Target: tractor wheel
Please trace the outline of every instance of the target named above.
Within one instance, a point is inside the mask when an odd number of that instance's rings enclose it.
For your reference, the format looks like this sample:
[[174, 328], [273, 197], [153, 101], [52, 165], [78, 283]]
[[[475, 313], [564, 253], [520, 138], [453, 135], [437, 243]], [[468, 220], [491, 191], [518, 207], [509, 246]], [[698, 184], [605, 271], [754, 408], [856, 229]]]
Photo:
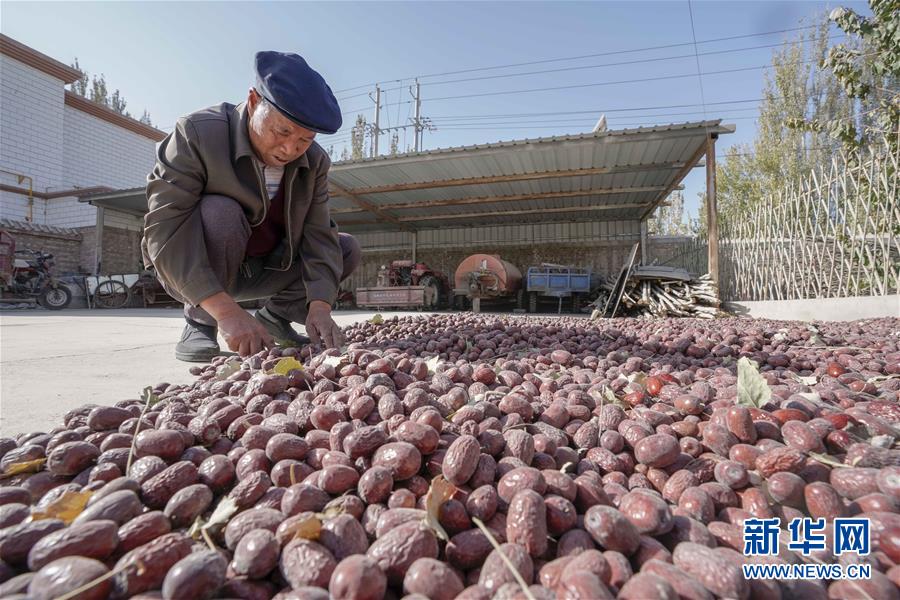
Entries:
[[435, 310], [439, 307], [442, 300], [440, 296], [440, 284], [437, 278], [430, 276], [424, 276], [419, 281], [419, 285], [425, 287], [425, 301], [424, 308], [428, 310]]
[[456, 310], [460, 311], [464, 311], [468, 310], [468, 298], [464, 295], [455, 295], [453, 304]]
[[538, 294], [535, 292], [530, 292], [528, 295], [528, 313], [536, 313], [538, 310]]

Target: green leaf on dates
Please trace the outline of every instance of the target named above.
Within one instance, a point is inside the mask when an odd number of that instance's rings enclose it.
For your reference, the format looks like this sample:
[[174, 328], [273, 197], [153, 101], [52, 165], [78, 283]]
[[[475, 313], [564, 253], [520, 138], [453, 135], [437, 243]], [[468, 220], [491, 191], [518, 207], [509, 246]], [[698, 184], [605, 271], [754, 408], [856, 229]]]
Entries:
[[159, 396], [153, 392], [153, 387], [148, 386], [143, 390], [141, 399], [145, 402], [145, 408], [149, 408], [157, 404], [160, 400]]
[[330, 365], [337, 368], [343, 364], [349, 362], [349, 358], [346, 354], [342, 354], [338, 356], [329, 356], [325, 358], [321, 364]]
[[219, 381], [225, 380], [229, 377], [240, 371], [242, 362], [239, 357], [231, 357], [216, 369], [215, 379]]
[[232, 516], [238, 512], [238, 507], [234, 499], [226, 496], [222, 498], [211, 515], [205, 525], [201, 526], [203, 530], [212, 530], [216, 531], [227, 525]]
[[802, 392], [797, 394], [811, 403], [821, 408], [826, 408], [833, 409], [834, 406], [826, 402], [821, 399], [821, 395], [815, 392]]
[[383, 316], [380, 313], [376, 313], [370, 320], [369, 318], [369, 323], [370, 323], [374, 325], [379, 325], [383, 324], [384, 320]]
[[768, 403], [771, 397], [771, 391], [764, 377], [760, 374], [757, 364], [746, 357], [742, 357], [738, 360], [737, 367], [737, 391], [738, 403], [745, 406], [757, 408], [761, 408]]
[[809, 338], [809, 344], [812, 345], [823, 346], [827, 346], [823, 339], [819, 336], [819, 331], [814, 325], [809, 325], [807, 328], [811, 334]]
[[791, 371], [788, 371], [789, 376], [800, 383], [804, 385], [811, 386], [815, 385], [818, 381], [815, 376], [801, 376], [798, 374]]
[[292, 370], [304, 370], [304, 366], [294, 357], [286, 357], [280, 359], [275, 365], [271, 372], [275, 374], [287, 376]]
[[829, 455], [812, 452], [809, 452], [808, 454], [810, 458], [828, 466], [835, 468], [849, 468], [850, 466]]
[[646, 373], [642, 372], [635, 372], [631, 374], [625, 378], [631, 383], [637, 383], [642, 385], [646, 385], [645, 384], [647, 377]]
[[433, 375], [435, 374], [440, 361], [440, 355], [436, 355], [425, 362], [427, 367], [429, 375]]

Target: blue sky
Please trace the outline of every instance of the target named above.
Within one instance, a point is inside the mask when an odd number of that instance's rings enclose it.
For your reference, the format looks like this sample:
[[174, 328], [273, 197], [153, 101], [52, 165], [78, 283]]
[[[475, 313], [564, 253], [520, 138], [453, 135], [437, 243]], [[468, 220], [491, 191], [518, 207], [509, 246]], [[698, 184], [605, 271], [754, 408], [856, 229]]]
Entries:
[[[341, 102], [347, 130], [361, 111], [372, 122], [375, 103], [367, 97], [378, 81], [384, 89], [381, 127], [408, 124], [413, 109], [408, 87], [418, 75], [422, 86], [422, 115], [432, 118], [438, 130], [425, 133], [424, 148], [431, 148], [590, 131], [600, 114], [606, 112], [610, 128], [700, 120], [705, 116], [737, 125], [737, 134], [720, 138], [720, 154], [730, 144], [752, 140], [764, 71], [775, 45], [799, 33], [793, 32], [718, 41], [709, 40], [796, 28], [835, 5], [847, 6], [868, 14], [865, 2], [692, 2], [692, 8], [703, 88], [701, 96], [688, 1], [664, 2], [254, 2], [3, 2], [0, 6], [0, 31], [67, 64], [76, 58], [89, 73], [104, 73], [111, 89], [120, 88], [133, 115], [148, 109], [155, 125], [167, 131], [178, 116], [221, 101], [241, 102], [253, 80], [252, 57], [261, 48], [298, 52], [326, 77]], [[695, 169], [685, 181], [688, 213], [697, 213], [696, 195], [705, 185], [702, 169]], [[346, 131], [318, 141], [339, 151], [349, 136]], [[400, 136], [401, 148], [413, 146], [412, 131]], [[390, 146], [387, 134], [380, 141], [382, 151]]]

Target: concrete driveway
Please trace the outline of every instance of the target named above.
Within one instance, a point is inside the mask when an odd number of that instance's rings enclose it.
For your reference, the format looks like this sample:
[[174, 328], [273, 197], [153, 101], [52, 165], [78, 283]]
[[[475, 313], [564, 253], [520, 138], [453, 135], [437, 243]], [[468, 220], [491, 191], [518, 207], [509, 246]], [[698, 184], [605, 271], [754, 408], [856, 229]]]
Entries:
[[[160, 382], [187, 383], [193, 379], [188, 370], [191, 365], [174, 359], [174, 348], [184, 324], [180, 309], [69, 310], [57, 312], [32, 309], [0, 312], [0, 436], [6, 437], [25, 432], [46, 431], [61, 425], [64, 412], [86, 403], [112, 404], [120, 400], [139, 397], [143, 388]], [[343, 311], [335, 313], [337, 323], [342, 326], [370, 318], [375, 313], [366, 311]], [[427, 313], [389, 312], [386, 316], [422, 315]]]

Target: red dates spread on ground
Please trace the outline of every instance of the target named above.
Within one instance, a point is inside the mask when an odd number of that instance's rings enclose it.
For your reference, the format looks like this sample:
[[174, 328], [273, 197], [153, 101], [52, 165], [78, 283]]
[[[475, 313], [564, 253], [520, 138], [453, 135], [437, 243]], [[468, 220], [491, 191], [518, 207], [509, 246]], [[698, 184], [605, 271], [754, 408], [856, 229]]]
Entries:
[[[900, 319], [808, 324], [745, 319], [673, 320], [542, 318], [457, 314], [365, 322], [349, 328], [344, 351], [277, 348], [243, 360], [222, 358], [190, 370], [197, 380], [187, 385], [156, 384], [142, 399], [121, 400], [114, 406], [87, 405], [68, 412], [58, 428], [0, 440], [0, 597], [56, 598], [75, 591], [77, 598], [423, 599], [782, 598], [900, 598], [900, 452], [894, 445], [900, 434]], [[747, 580], [741, 572], [743, 522], [770, 519], [866, 517], [872, 524], [872, 552], [866, 556], [803, 555], [783, 547], [774, 562], [862, 562], [872, 567], [871, 578], [857, 581]], [[756, 391], [748, 392], [737, 365], [755, 362]]]

